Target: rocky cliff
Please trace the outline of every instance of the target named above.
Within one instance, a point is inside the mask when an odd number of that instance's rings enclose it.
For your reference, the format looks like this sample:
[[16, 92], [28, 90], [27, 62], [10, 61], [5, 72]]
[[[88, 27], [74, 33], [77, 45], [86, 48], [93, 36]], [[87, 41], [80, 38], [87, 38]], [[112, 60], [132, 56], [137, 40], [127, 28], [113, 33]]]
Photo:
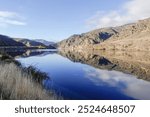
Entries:
[[104, 28], [95, 30], [90, 32], [84, 33], [80, 35], [74, 35], [65, 40], [62, 41], [58, 43], [59, 50], [60, 49], [73, 49], [75, 50], [86, 49], [111, 50], [120, 50], [143, 51], [150, 51], [150, 17], [149, 19], [141, 20], [135, 23], [125, 25], [117, 27]]

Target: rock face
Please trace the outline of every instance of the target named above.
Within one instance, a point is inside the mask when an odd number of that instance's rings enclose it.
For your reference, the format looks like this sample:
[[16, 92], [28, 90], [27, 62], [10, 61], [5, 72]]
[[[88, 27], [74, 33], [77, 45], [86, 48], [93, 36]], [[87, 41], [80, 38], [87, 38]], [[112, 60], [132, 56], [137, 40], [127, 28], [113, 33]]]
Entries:
[[150, 17], [149, 19], [141, 20], [136, 23], [129, 24], [117, 27], [104, 28], [95, 30], [90, 32], [79, 35], [74, 35], [65, 40], [62, 41], [58, 43], [58, 48], [61, 49], [70, 49], [79, 50], [86, 49], [111, 50], [120, 50], [127, 51], [125, 50], [138, 51], [150, 51]]
[[4, 46], [2, 47], [11, 46], [25, 46], [25, 45], [21, 43], [14, 40], [12, 40], [14, 39], [7, 36], [1, 35], [0, 36], [0, 47]]

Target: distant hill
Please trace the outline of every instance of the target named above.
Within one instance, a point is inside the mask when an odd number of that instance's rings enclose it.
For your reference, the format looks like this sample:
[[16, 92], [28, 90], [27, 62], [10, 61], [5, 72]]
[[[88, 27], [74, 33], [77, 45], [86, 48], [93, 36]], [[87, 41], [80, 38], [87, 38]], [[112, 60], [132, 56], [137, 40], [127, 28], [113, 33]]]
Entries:
[[56, 49], [57, 48], [56, 43], [48, 41], [41, 39], [35, 39], [34, 41], [42, 43], [48, 47], [46, 48], [52, 49]]
[[74, 35], [58, 43], [58, 48], [62, 49], [79, 50], [85, 49], [110, 50], [115, 50], [142, 51], [150, 51], [150, 18], [147, 19], [138, 21], [138, 22], [121, 26], [115, 27], [102, 28], [78, 35]]
[[35, 39], [34, 41], [42, 43], [47, 46], [52, 45], [54, 45], [56, 43], [48, 41], [41, 39]]
[[0, 36], [0, 46], [25, 46], [23, 43], [15, 41], [14, 39], [13, 41], [13, 38], [7, 36], [1, 35]]
[[24, 44], [28, 47], [34, 47], [43, 48], [47, 48], [47, 46], [42, 43], [31, 40], [27, 39], [19, 38], [14, 38], [15, 41], [16, 39], [16, 41]]
[[14, 46], [18, 47], [19, 46], [33, 48], [31, 47], [40, 48], [45, 48], [52, 49], [56, 49], [56, 44], [52, 42], [50, 42], [43, 40], [39, 39], [41, 40], [33, 40], [22, 38], [12, 38], [4, 35], [0, 35], [0, 47], [5, 47]]

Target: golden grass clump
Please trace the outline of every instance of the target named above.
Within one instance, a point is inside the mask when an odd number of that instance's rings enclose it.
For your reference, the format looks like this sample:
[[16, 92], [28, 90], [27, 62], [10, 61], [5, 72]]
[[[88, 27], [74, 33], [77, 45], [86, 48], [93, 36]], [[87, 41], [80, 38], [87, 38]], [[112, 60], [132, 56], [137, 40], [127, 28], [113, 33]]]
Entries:
[[33, 77], [32, 75], [25, 72], [19, 67], [13, 63], [4, 63], [0, 64], [0, 99], [11, 100], [41, 100], [54, 99], [57, 97], [51, 92], [47, 93], [42, 87], [39, 83], [35, 82], [32, 77]]

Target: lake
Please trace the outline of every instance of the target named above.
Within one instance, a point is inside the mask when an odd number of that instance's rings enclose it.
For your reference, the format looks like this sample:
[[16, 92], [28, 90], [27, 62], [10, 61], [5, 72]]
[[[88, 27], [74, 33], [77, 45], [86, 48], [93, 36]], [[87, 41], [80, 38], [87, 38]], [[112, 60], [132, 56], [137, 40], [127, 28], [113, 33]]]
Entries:
[[[48, 73], [50, 79], [43, 80], [42, 84], [44, 88], [48, 91], [49, 90], [53, 90], [59, 95], [63, 97], [63, 99], [76, 100], [124, 100], [143, 99], [145, 100], [150, 99], [150, 76], [149, 71], [150, 65], [149, 67], [150, 58], [148, 54], [142, 55], [146, 53], [139, 54], [135, 53], [119, 53], [114, 52], [106, 54], [105, 52], [76, 52], [64, 51], [60, 52], [49, 50], [44, 50], [36, 51], [32, 50], [18, 55], [19, 56], [15, 55], [16, 59], [20, 61], [24, 66], [32, 65], [44, 72]], [[141, 56], [145, 56], [144, 58]]]

